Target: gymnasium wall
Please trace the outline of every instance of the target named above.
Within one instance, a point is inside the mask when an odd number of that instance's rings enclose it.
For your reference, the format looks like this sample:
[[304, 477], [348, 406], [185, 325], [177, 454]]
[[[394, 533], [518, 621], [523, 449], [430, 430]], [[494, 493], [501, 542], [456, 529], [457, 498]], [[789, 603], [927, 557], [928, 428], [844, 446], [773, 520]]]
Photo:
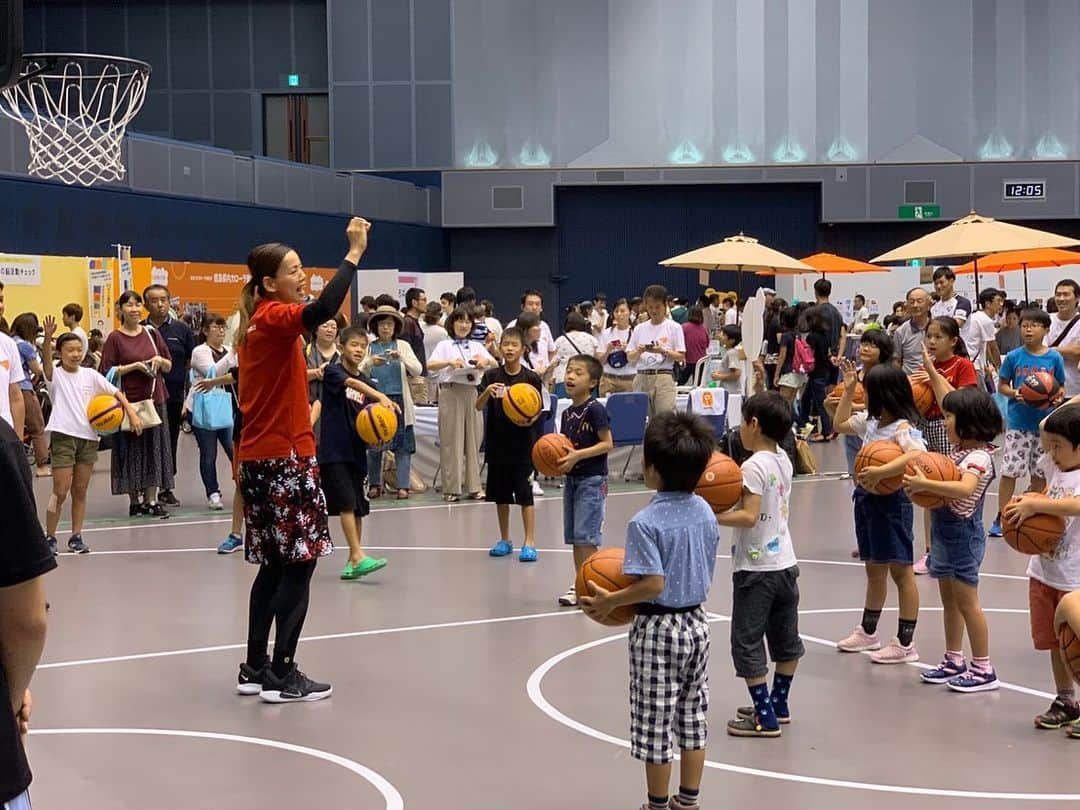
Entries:
[[146, 101], [133, 130], [199, 143], [210, 144], [248, 154], [263, 154], [263, 92], [289, 92], [286, 76], [300, 73], [303, 86], [290, 92], [327, 92], [327, 41], [325, 0], [24, 0], [25, 50], [105, 53], [142, 59], [152, 64], [152, 77]]

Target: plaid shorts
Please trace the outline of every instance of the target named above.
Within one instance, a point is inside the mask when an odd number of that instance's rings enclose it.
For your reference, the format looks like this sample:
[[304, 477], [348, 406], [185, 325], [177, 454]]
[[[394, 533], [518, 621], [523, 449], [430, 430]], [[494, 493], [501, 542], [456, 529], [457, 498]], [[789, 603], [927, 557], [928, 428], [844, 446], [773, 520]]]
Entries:
[[703, 609], [699, 608], [689, 612], [636, 617], [629, 635], [630, 671], [631, 749], [633, 758], [658, 765], [672, 761], [674, 754], [673, 743], [683, 750], [700, 750], [705, 748], [707, 739], [708, 681], [707, 673], [710, 641], [710, 629]]
[[951, 454], [952, 450], [943, 416], [932, 420], [920, 419], [917, 426], [922, 433], [928, 451], [947, 455]]
[[1006, 431], [1004, 443], [1002, 463], [1002, 475], [1008, 477], [1016, 479], [1027, 477], [1039, 477], [1038, 464], [1043, 455], [1039, 434], [1010, 429]]

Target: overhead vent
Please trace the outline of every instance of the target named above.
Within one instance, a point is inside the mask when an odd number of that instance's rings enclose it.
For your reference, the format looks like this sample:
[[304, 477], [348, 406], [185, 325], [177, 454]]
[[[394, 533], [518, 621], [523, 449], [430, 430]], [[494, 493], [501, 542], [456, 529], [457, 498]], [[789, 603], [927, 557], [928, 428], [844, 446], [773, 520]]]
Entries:
[[915, 204], [936, 203], [936, 181], [930, 181], [904, 181], [905, 204]]
[[523, 186], [496, 186], [492, 188], [492, 208], [495, 210], [521, 210], [524, 208], [523, 199]]
[[596, 181], [599, 183], [620, 183], [625, 181], [625, 174], [623, 171], [613, 170], [601, 170], [596, 172]]

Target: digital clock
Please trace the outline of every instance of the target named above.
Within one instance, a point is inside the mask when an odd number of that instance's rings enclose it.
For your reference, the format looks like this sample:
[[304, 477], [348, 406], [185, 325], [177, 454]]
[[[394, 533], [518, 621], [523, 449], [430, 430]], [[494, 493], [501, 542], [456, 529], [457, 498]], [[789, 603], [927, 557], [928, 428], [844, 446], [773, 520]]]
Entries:
[[1003, 180], [1003, 199], [1007, 201], [1028, 200], [1046, 200], [1046, 180]]

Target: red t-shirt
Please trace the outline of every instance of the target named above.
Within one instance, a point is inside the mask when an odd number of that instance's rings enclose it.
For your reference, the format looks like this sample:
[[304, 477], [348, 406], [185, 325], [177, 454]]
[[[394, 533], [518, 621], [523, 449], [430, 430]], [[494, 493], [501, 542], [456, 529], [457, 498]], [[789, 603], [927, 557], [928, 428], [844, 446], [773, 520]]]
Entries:
[[[974, 366], [970, 359], [963, 357], [954, 357], [942, 362], [934, 361], [935, 369], [956, 389], [976, 386], [978, 382], [977, 374]], [[941, 419], [943, 415], [939, 405], [936, 400], [926, 415], [927, 420]]]
[[311, 427], [305, 362], [300, 335], [305, 331], [302, 316], [305, 305], [264, 300], [259, 302], [252, 316], [244, 342], [237, 351], [240, 371], [239, 400], [244, 422], [238, 456], [240, 461], [288, 457], [294, 451], [301, 456], [314, 456], [316, 452], [315, 438]]

